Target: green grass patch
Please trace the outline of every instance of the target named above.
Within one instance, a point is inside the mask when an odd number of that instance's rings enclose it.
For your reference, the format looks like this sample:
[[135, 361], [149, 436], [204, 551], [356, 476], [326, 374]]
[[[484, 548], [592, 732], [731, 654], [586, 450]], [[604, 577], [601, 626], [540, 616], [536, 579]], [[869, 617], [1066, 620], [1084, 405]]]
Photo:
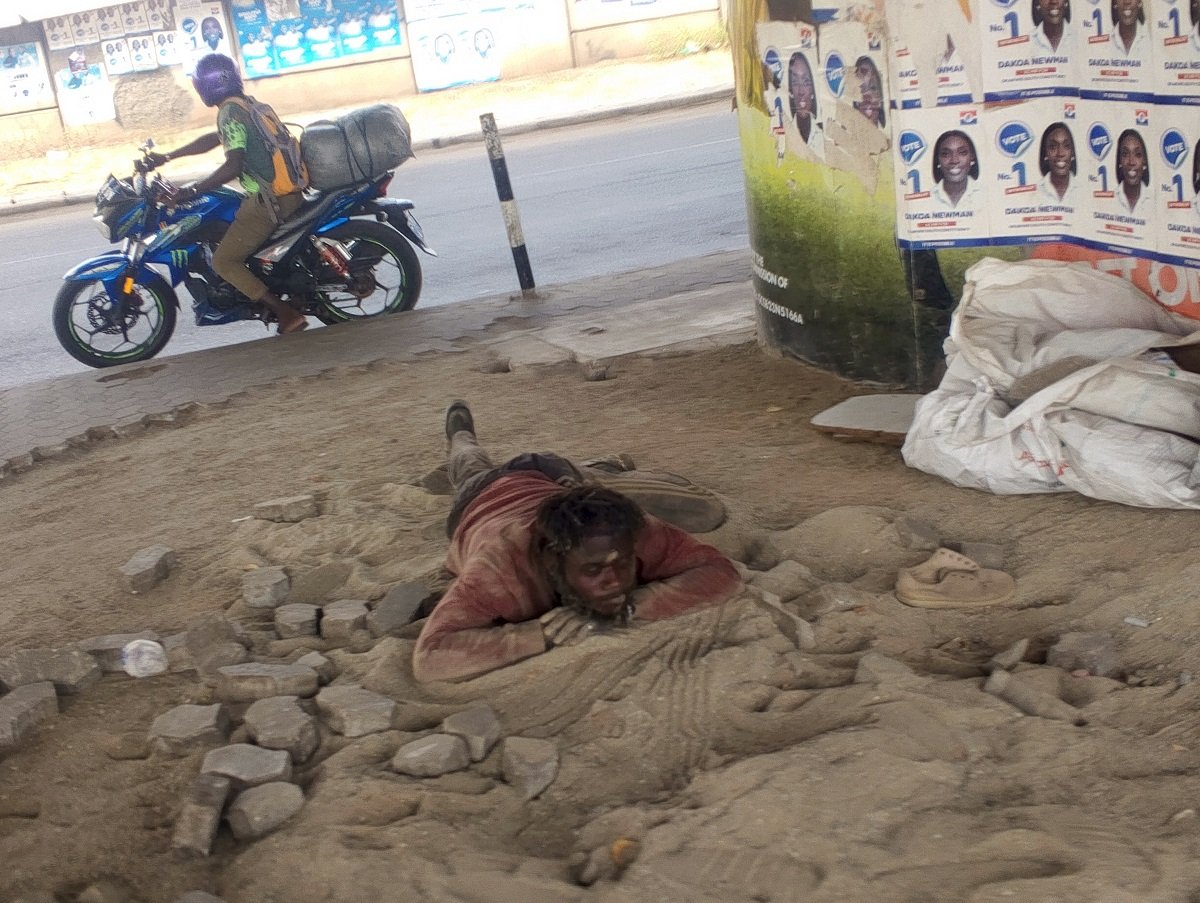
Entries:
[[723, 24], [715, 23], [709, 26], [691, 27], [680, 27], [654, 36], [649, 40], [648, 49], [649, 55], [656, 59], [667, 59], [727, 48], [730, 46], [729, 34]]

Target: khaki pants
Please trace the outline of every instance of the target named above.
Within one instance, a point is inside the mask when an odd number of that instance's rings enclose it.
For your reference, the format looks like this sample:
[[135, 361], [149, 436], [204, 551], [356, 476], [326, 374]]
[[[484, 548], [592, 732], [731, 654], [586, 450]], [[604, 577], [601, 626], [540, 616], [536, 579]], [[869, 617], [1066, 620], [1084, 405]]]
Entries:
[[279, 223], [290, 217], [303, 203], [302, 193], [295, 193], [277, 199], [278, 217], [261, 191], [248, 196], [241, 204], [233, 221], [213, 254], [212, 263], [213, 270], [252, 301], [259, 301], [268, 291], [267, 286], [247, 269], [246, 260], [271, 234]]

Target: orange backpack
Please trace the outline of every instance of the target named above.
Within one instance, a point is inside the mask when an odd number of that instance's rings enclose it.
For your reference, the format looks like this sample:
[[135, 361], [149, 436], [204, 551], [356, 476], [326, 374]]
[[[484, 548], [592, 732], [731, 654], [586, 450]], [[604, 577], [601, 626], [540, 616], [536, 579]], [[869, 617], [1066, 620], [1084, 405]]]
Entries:
[[270, 153], [274, 169], [274, 178], [270, 184], [263, 186], [276, 198], [300, 191], [310, 186], [307, 168], [302, 157], [299, 143], [269, 105], [257, 101], [252, 97], [233, 97], [227, 99], [247, 111], [265, 145]]

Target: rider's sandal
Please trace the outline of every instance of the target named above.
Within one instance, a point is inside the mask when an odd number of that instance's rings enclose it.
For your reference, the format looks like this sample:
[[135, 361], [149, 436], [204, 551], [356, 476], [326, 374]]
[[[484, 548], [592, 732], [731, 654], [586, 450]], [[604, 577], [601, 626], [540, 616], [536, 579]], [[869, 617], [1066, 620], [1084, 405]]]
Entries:
[[286, 330], [280, 325], [277, 329], [277, 334], [282, 335], [287, 335], [302, 331], [308, 328], [309, 326], [307, 319], [302, 319], [298, 324]]

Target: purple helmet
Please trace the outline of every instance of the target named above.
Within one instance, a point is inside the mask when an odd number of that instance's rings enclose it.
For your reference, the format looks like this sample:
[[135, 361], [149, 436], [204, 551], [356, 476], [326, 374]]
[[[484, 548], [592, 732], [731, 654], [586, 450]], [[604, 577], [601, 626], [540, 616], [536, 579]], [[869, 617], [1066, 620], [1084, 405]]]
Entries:
[[192, 79], [193, 86], [203, 103], [210, 107], [217, 106], [228, 97], [243, 94], [242, 78], [235, 62], [230, 58], [222, 54], [213, 53], [203, 57], [197, 62]]

